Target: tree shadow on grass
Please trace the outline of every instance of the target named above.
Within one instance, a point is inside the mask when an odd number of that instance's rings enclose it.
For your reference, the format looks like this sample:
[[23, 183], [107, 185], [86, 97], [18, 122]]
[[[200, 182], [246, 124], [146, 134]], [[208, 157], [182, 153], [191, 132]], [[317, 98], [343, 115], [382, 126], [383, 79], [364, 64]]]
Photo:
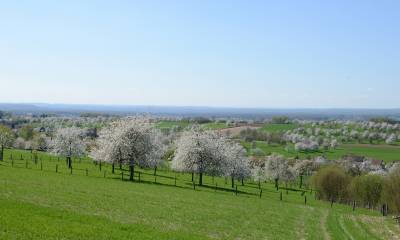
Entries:
[[[115, 177], [111, 179], [119, 180], [125, 182], [137, 183], [140, 184], [155, 185], [174, 188], [186, 189], [190, 189], [197, 190], [202, 188], [204, 189], [208, 189], [213, 190], [216, 192], [224, 192], [235, 193], [237, 189], [230, 189], [216, 186], [208, 185], [195, 185], [195, 189], [193, 189], [193, 183], [185, 182], [180, 184], [174, 185], [176, 184], [169, 184], [155, 181], [143, 180], [141, 178], [140, 182], [135, 176], [134, 182], [128, 179], [123, 179]], [[238, 189], [237, 194], [251, 196], [258, 196], [258, 194], [242, 191]]]

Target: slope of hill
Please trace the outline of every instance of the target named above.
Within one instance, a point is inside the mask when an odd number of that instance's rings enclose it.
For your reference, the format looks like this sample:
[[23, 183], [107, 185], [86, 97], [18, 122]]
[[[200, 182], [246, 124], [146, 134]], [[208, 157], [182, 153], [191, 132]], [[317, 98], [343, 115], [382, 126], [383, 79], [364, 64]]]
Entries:
[[112, 175], [109, 166], [98, 166], [84, 160], [76, 160], [72, 174], [66, 167], [62, 159], [51, 158], [43, 153], [39, 158], [37, 165], [30, 160], [28, 152], [12, 151], [14, 161], [10, 159], [11, 151], [6, 152], [6, 161], [0, 163], [0, 239], [395, 239], [400, 237], [400, 228], [389, 218], [380, 217], [377, 212], [359, 209], [354, 212], [349, 206], [335, 204], [332, 209], [328, 203], [312, 199], [314, 195], [307, 191], [307, 204], [304, 203], [305, 198], [297, 191], [284, 192], [280, 202], [280, 191], [276, 191], [273, 186], [267, 183], [262, 185], [263, 190], [261, 198], [256, 184], [246, 182], [244, 187], [239, 184], [237, 196], [223, 178], [205, 178], [206, 186], [193, 188], [190, 175], [158, 170], [156, 177], [151, 170], [141, 170], [140, 182], [136, 173], [136, 182], [121, 181], [119, 169]]

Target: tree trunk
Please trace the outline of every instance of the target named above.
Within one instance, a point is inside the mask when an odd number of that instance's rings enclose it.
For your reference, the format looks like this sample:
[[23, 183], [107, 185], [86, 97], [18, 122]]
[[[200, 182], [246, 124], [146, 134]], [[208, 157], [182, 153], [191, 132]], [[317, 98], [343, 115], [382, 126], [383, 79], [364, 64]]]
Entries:
[[119, 167], [121, 171], [122, 169], [122, 156], [121, 158], [122, 155], [120, 147], [119, 149]]
[[232, 175], [231, 180], [231, 187], [234, 188], [234, 177]]
[[3, 161], [4, 150], [4, 146], [2, 144], [0, 154], [0, 161]]
[[300, 175], [300, 184], [299, 188], [301, 189], [303, 184], [303, 175]]
[[131, 159], [130, 162], [129, 171], [130, 169], [130, 181], [133, 181], [134, 179], [134, 160]]
[[113, 161], [112, 166], [112, 174], [116, 173], [115, 172], [115, 165]]
[[194, 172], [192, 172], [192, 183], [194, 180]]
[[244, 178], [241, 178], [241, 183], [243, 187], [244, 185]]
[[276, 190], [279, 190], [278, 181], [278, 179], [275, 179], [275, 186]]
[[72, 166], [72, 164], [71, 157], [67, 157], [68, 167], [69, 168], [73, 167]]
[[202, 186], [203, 180], [203, 173], [200, 172], [199, 175], [199, 186]]
[[157, 167], [154, 167], [154, 176], [156, 176], [157, 171]]

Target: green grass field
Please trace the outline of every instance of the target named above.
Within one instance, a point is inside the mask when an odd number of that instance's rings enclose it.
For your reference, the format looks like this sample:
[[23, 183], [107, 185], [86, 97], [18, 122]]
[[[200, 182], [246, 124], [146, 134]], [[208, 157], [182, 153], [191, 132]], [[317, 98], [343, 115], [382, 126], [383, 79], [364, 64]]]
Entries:
[[299, 127], [298, 126], [297, 124], [276, 124], [268, 123], [259, 129], [262, 131], [267, 132], [284, 132], [289, 130], [293, 130]]
[[[285, 151], [285, 146], [274, 144], [267, 144], [266, 142], [258, 141], [256, 143], [256, 147], [262, 150], [265, 154], [276, 153], [281, 154], [287, 157], [294, 157], [298, 156], [302, 159], [309, 157], [321, 156], [323, 155], [332, 160], [339, 159], [344, 155], [350, 155], [348, 154], [364, 156], [376, 159], [383, 160], [386, 162], [395, 161], [400, 161], [400, 147], [395, 146], [383, 145], [354, 144], [346, 144], [340, 145], [337, 149], [333, 150], [313, 152], [303, 152], [297, 153], [292, 145], [290, 148], [290, 152]], [[251, 143], [247, 142], [242, 142], [246, 149], [251, 152]]]
[[[153, 176], [153, 170], [140, 169], [141, 175], [140, 183], [136, 172], [135, 182], [123, 181], [119, 169], [112, 175], [110, 165], [102, 165], [102, 170], [87, 159], [75, 159], [72, 174], [67, 168], [64, 160], [41, 153], [37, 165], [30, 158], [30, 153], [25, 151], [6, 150], [6, 160], [0, 163], [0, 239], [395, 239], [394, 236], [400, 236], [400, 228], [389, 218], [380, 217], [378, 212], [362, 209], [353, 212], [350, 206], [342, 205], [334, 205], [332, 209], [328, 203], [315, 200], [311, 191], [306, 192], [307, 205], [304, 204], [304, 196], [298, 191], [283, 192], [283, 201], [279, 200], [280, 192], [275, 190], [270, 183], [262, 183], [263, 194], [260, 199], [258, 186], [251, 182], [246, 182], [244, 187], [238, 184], [238, 194], [221, 178], [205, 177], [205, 186], [193, 188], [190, 174], [176, 174], [167, 170], [158, 171], [157, 176]], [[58, 165], [58, 173], [54, 172]]]
[[172, 121], [166, 120], [164, 121], [160, 121], [156, 123], [156, 127], [160, 129], [170, 129], [174, 127], [179, 127], [183, 129], [184, 129], [190, 125], [190, 122], [185, 120], [186, 121]]
[[227, 124], [225, 123], [221, 123], [214, 122], [210, 123], [202, 124], [201, 126], [206, 129], [215, 130], [223, 129], [227, 128]]

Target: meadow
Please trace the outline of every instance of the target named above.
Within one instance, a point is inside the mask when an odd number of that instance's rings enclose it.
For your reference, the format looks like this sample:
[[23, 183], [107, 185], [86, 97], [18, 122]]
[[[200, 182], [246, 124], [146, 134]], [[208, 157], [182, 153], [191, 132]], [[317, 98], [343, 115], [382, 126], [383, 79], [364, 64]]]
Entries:
[[276, 133], [277, 132], [283, 132], [291, 130], [293, 130], [299, 127], [299, 125], [293, 123], [285, 124], [277, 124], [267, 123], [269, 124], [264, 124], [260, 129], [261, 131], [268, 132]]
[[[381, 145], [359, 144], [345, 144], [339, 145], [336, 149], [324, 150], [305, 152], [296, 152], [293, 145], [290, 145], [289, 151], [286, 150], [286, 146], [281, 145], [277, 144], [269, 144], [263, 141], [257, 141], [255, 146], [263, 151], [266, 155], [270, 154], [275, 153], [283, 155], [287, 157], [294, 158], [298, 156], [300, 159], [304, 159], [312, 157], [320, 156], [324, 156], [331, 160], [339, 159], [345, 155], [355, 155], [368, 157], [370, 158], [382, 160], [386, 162], [396, 161], [400, 161], [400, 147], [396, 146]], [[252, 143], [242, 141], [242, 145], [247, 149], [250, 154], [253, 154]]]
[[110, 165], [93, 164], [88, 158], [74, 159], [72, 173], [67, 167], [64, 159], [39, 152], [36, 164], [29, 151], [15, 150], [6, 150], [4, 161], [0, 163], [0, 239], [396, 239], [400, 234], [400, 229], [390, 217], [386, 218], [380, 216], [379, 212], [358, 208], [353, 212], [350, 206], [336, 204], [331, 208], [329, 203], [314, 199], [314, 194], [310, 191], [303, 192], [295, 187], [287, 191], [283, 189], [276, 191], [271, 183], [261, 183], [262, 195], [257, 184], [249, 181], [243, 186], [236, 182], [238, 190], [230, 188], [230, 182], [218, 177], [206, 177], [204, 186], [193, 186], [190, 174], [175, 173], [165, 169], [158, 170], [155, 176], [152, 169], [141, 169], [136, 173], [134, 182], [127, 181], [127, 177], [122, 180], [123, 169], [116, 168], [112, 175]]
[[[388, 145], [383, 143], [371, 144], [366, 142], [358, 143], [347, 143], [339, 145], [336, 149], [314, 151], [304, 152], [298, 152], [294, 150], [294, 144], [289, 144], [289, 151], [287, 151], [286, 146], [274, 143], [270, 144], [264, 141], [256, 141], [256, 148], [260, 149], [267, 155], [274, 153], [280, 154], [292, 158], [298, 157], [301, 159], [312, 158], [318, 156], [324, 156], [331, 160], [339, 159], [346, 155], [355, 155], [368, 157], [370, 158], [382, 160], [386, 162], [396, 161], [400, 161], [400, 147], [398, 144], [394, 145]], [[298, 128], [300, 126], [294, 123], [284, 124], [273, 124], [269, 123], [262, 126], [258, 131], [273, 133], [281, 133]], [[155, 125], [159, 128], [166, 128], [170, 129], [174, 127], [179, 127], [180, 129], [184, 129], [191, 125], [190, 121], [180, 120], [173, 121], [166, 120], [160, 121]], [[211, 123], [200, 124], [204, 129], [215, 130], [227, 129], [228, 128], [226, 123], [211, 122]], [[241, 140], [241, 144], [246, 148], [250, 155], [253, 155], [252, 143]]]
[[175, 127], [179, 127], [179, 128], [183, 129], [189, 126], [190, 124], [190, 122], [189, 121], [181, 120], [173, 120], [175, 121], [169, 120], [165, 120], [157, 122], [155, 126], [160, 129], [171, 129]]

